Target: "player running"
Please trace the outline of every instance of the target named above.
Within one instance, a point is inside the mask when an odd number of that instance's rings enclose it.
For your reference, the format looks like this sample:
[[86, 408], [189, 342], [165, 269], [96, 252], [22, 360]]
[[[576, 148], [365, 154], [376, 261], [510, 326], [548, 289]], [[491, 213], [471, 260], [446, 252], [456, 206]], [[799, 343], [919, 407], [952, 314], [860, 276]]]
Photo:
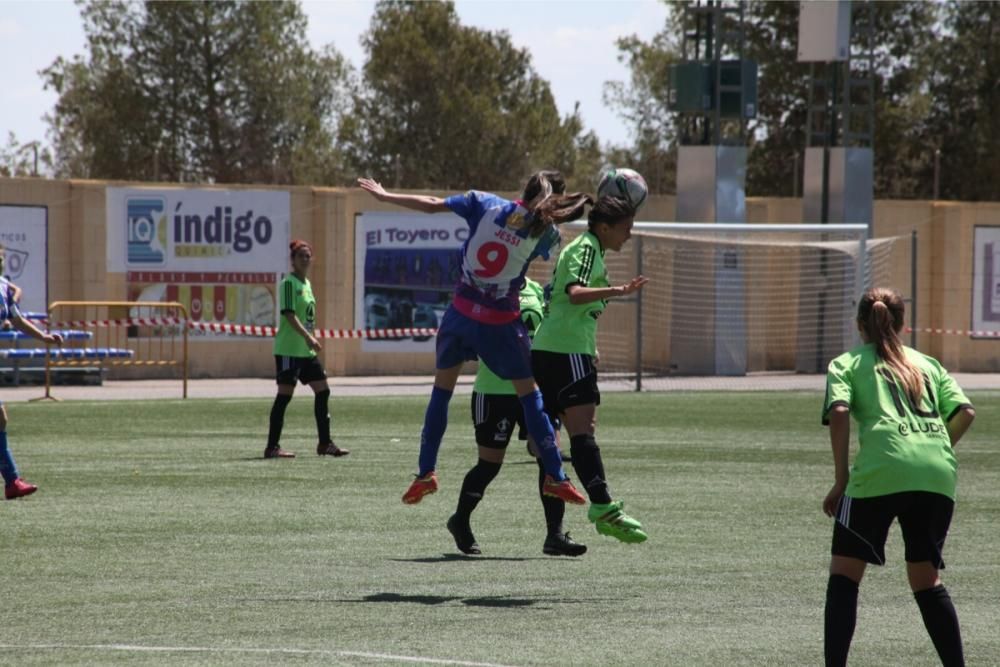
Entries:
[[597, 323], [610, 298], [630, 295], [642, 289], [649, 279], [639, 275], [623, 285], [611, 286], [604, 261], [605, 250], [620, 251], [631, 235], [635, 211], [624, 199], [606, 196], [598, 200], [588, 215], [588, 229], [561, 251], [555, 270], [545, 316], [535, 337], [532, 352], [533, 368], [542, 391], [547, 412], [560, 418], [570, 437], [570, 452], [573, 466], [591, 501], [588, 517], [600, 534], [611, 536], [625, 543], [640, 543], [648, 539], [639, 522], [625, 513], [623, 501], [613, 501], [607, 482], [602, 457], [595, 438], [596, 413], [600, 400], [596, 362]]
[[565, 194], [565, 182], [558, 171], [539, 171], [530, 178], [519, 201], [509, 201], [493, 194], [473, 190], [444, 199], [432, 196], [389, 193], [373, 179], [359, 178], [358, 185], [379, 200], [426, 213], [453, 212], [466, 220], [471, 233], [462, 248], [461, 274], [453, 300], [439, 324], [436, 343], [436, 369], [434, 386], [426, 412], [421, 438], [417, 477], [403, 496], [403, 503], [414, 504], [437, 489], [436, 465], [438, 452], [447, 424], [448, 406], [464, 363], [479, 357], [500, 377], [513, 382], [523, 409], [528, 431], [539, 445], [546, 472], [545, 493], [579, 505], [586, 501], [564, 474], [552, 426], [543, 411], [542, 398], [532, 376], [529, 338], [519, 315], [518, 294], [529, 264], [537, 257], [547, 258], [560, 241], [557, 225], [580, 218], [592, 200], [588, 194]]
[[[926, 628], [944, 666], [965, 665], [957, 613], [938, 573], [944, 566], [942, 551], [954, 509], [957, 464], [953, 448], [975, 418], [975, 411], [962, 391], [937, 360], [904, 346], [898, 335], [904, 323], [904, 302], [898, 293], [887, 288], [867, 289], [859, 303], [857, 321], [863, 344], [835, 358], [829, 363], [822, 422], [828, 426], [834, 458], [835, 483], [823, 501], [823, 512], [835, 519], [825, 611], [825, 665], [846, 665], [856, 621], [859, 585], [868, 563], [885, 564], [884, 547], [892, 520], [898, 518], [904, 540], [908, 579]], [[848, 469], [850, 414], [858, 424], [860, 446], [852, 467]]]

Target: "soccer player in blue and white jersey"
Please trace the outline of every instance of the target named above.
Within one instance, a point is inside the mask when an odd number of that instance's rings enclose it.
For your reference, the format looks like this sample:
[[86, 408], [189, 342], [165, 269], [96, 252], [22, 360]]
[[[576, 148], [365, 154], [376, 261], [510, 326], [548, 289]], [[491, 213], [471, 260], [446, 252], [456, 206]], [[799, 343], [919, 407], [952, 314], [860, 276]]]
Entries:
[[[6, 428], [8, 421], [5, 407], [0, 402], [0, 469], [5, 485], [5, 498], [9, 500], [29, 495], [37, 491], [37, 486], [26, 482], [21, 479], [7, 440]], [[0, 277], [0, 321], [9, 320], [15, 328], [46, 343], [60, 344], [63, 338], [58, 334], [43, 333], [31, 322], [22, 318], [15, 301], [15, 290], [5, 278]], [[0, 244], [0, 276], [2, 276], [5, 251]]]
[[558, 246], [560, 237], [556, 225], [580, 218], [593, 199], [587, 194], [563, 194], [566, 184], [558, 171], [539, 171], [530, 178], [520, 200], [510, 201], [493, 194], [473, 190], [444, 199], [432, 196], [389, 193], [373, 179], [359, 178], [358, 185], [379, 200], [426, 213], [454, 212], [468, 222], [471, 233], [462, 248], [463, 262], [455, 295], [438, 328], [436, 351], [437, 355], [435, 380], [422, 431], [418, 476], [404, 495], [403, 503], [414, 504], [437, 490], [436, 463], [438, 450], [447, 425], [448, 406], [464, 362], [480, 358], [501, 378], [512, 381], [522, 405], [528, 430], [538, 446], [546, 472], [545, 493], [577, 505], [586, 501], [565, 475], [551, 422], [543, 411], [542, 398], [532, 375], [529, 336], [519, 316], [518, 296], [529, 263], [537, 257], [548, 258], [551, 250]]

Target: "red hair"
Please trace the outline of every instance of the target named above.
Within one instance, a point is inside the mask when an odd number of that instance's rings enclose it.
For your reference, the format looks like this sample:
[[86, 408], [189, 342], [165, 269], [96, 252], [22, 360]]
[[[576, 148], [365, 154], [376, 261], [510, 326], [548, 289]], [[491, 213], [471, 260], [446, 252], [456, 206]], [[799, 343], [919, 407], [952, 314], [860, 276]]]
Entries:
[[308, 249], [312, 255], [312, 246], [306, 241], [297, 239], [292, 241], [289, 245], [290, 251], [290, 256], [293, 258], [300, 250], [304, 249]]

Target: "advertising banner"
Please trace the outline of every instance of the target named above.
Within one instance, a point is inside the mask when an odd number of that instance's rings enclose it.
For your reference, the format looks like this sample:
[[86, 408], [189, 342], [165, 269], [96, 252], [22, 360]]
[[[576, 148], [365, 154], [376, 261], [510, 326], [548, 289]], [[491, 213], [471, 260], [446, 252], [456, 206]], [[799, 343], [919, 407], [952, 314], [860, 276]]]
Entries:
[[177, 301], [185, 305], [190, 318], [195, 321], [271, 326], [277, 323], [277, 285], [283, 274], [289, 270], [288, 245], [290, 238], [290, 196], [288, 192], [241, 190], [201, 190], [126, 188], [107, 188], [107, 246], [108, 272], [125, 272], [129, 301]]
[[972, 331], [1000, 331], [1000, 227], [984, 226], [976, 226], [974, 234], [974, 262], [972, 308]]
[[[461, 270], [461, 246], [468, 237], [468, 224], [457, 215], [446, 213], [432, 215], [402, 212], [366, 212], [356, 216], [355, 285], [355, 327], [360, 328], [436, 328], [451, 301], [453, 291]], [[363, 351], [396, 352], [434, 351], [434, 337], [409, 336], [401, 339], [363, 339], [362, 346]]]
[[3, 276], [22, 289], [23, 293], [19, 306], [22, 312], [46, 312], [48, 301], [47, 266], [47, 206], [0, 205], [0, 241], [6, 249]]

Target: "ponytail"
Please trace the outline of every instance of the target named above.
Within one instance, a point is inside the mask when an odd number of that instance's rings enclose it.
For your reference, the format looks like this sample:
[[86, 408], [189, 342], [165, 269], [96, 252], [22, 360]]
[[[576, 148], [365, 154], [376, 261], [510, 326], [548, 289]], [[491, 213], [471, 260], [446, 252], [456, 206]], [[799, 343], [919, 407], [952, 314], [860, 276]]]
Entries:
[[859, 304], [858, 319], [869, 341], [874, 345], [876, 354], [884, 363], [892, 374], [902, 385], [913, 405], [918, 405], [922, 396], [924, 379], [919, 369], [906, 357], [899, 334], [902, 329], [905, 309], [901, 296], [893, 290], [884, 288], [871, 288], [865, 292]]
[[551, 226], [573, 221], [583, 217], [587, 205], [593, 205], [594, 201], [590, 195], [583, 193], [573, 193], [562, 195], [552, 195], [542, 200], [531, 212], [529, 227], [529, 233], [531, 237], [538, 237]]

